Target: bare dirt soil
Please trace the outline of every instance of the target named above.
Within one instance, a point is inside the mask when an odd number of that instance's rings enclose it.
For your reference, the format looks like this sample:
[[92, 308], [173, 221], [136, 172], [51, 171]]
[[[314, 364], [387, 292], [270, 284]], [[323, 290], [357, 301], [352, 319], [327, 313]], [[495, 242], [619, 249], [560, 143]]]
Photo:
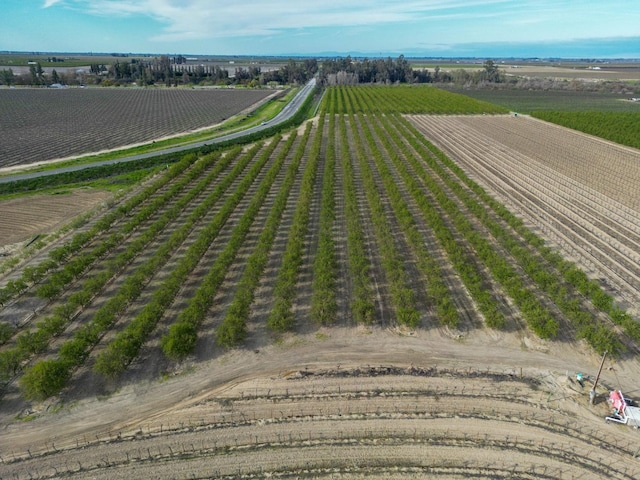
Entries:
[[601, 379], [597, 406], [588, 406], [589, 381], [583, 389], [572, 379], [576, 371], [595, 374], [599, 360], [578, 345], [544, 344], [516, 334], [498, 334], [480, 331], [456, 340], [436, 329], [408, 337], [397, 331], [359, 328], [326, 329], [313, 334], [293, 336], [259, 351], [234, 350], [202, 366], [181, 365], [182, 373], [151, 382], [129, 384], [109, 397], [89, 399], [65, 406], [32, 412], [36, 419], [19, 421], [3, 418], [0, 441], [1, 469], [8, 478], [136, 478], [219, 478], [275, 475], [325, 478], [398, 477], [426, 474], [457, 478], [602, 478], [637, 478], [640, 468], [637, 459], [637, 432], [625, 426], [605, 424], [607, 386], [633, 392], [638, 372], [637, 361], [609, 364]]
[[25, 196], [0, 201], [0, 248], [31, 239], [36, 235], [54, 232], [80, 214], [94, 208], [113, 196], [107, 191], [79, 189], [57, 194]]
[[604, 66], [596, 68], [584, 66], [568, 67], [570, 66], [512, 65], [500, 66], [503, 71], [507, 74], [528, 77], [541, 77], [563, 79], [580, 79], [595, 82], [605, 80], [623, 80], [631, 81], [640, 79], [640, 70], [634, 66], [627, 67], [619, 66]]
[[416, 116], [411, 119], [420, 130], [457, 163], [469, 176], [496, 196], [498, 200], [522, 217], [544, 238], [593, 277], [607, 286], [609, 290], [625, 307], [637, 314], [637, 301], [640, 295], [640, 192], [637, 187], [640, 176], [640, 151], [525, 116], [506, 116]]
[[67, 159], [91, 153], [101, 153], [124, 147], [138, 145], [180, 134], [190, 133], [206, 127], [211, 127], [247, 109], [254, 109], [267, 99], [280, 93], [265, 89], [208, 89], [204, 90], [186, 89], [64, 89], [60, 90], [25, 88], [0, 90], [0, 107], [15, 121], [3, 123], [0, 128], [3, 141], [0, 147], [0, 167], [20, 166], [57, 159]]

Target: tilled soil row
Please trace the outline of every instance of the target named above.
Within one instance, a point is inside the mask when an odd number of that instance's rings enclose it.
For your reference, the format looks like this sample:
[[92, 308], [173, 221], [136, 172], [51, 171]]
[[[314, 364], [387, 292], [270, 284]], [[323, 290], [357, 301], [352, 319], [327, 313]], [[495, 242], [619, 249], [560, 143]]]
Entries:
[[0, 246], [7, 245], [26, 240], [30, 236], [55, 231], [61, 227], [72, 218], [78, 215], [78, 211], [83, 211], [97, 206], [112, 196], [109, 192], [86, 189], [74, 191], [73, 193], [63, 193], [56, 195], [42, 195], [33, 197], [28, 200], [22, 199], [2, 200], [2, 219], [0, 231]]
[[[636, 262], [630, 261], [638, 255], [635, 249], [640, 242], [640, 238], [635, 232], [638, 213], [622, 216], [623, 208], [617, 208], [616, 203], [610, 200], [604, 206], [598, 198], [590, 200], [588, 195], [580, 195], [579, 191], [589, 189], [574, 182], [560, 182], [552, 189], [548, 187], [553, 178], [557, 180], [560, 175], [529, 157], [529, 152], [510, 151], [501, 146], [499, 151], [493, 151], [490, 147], [491, 140], [476, 133], [471, 128], [457, 124], [455, 119], [438, 120], [433, 118], [424, 117], [415, 119], [419, 128], [424, 129], [439, 145], [460, 162], [462, 166], [499, 195], [504, 202], [513, 205], [555, 242], [575, 256], [590, 270], [600, 271], [627, 300], [637, 298], [640, 273]], [[618, 225], [614, 218], [626, 218]]]
[[[328, 469], [350, 478], [354, 464], [378, 476], [391, 469], [436, 469], [446, 475], [472, 474], [478, 478], [508, 478], [526, 464], [532, 478], [563, 478], [573, 475], [588, 479], [604, 475], [614, 478], [633, 478], [639, 471], [633, 459], [635, 444], [632, 436], [618, 434], [615, 444], [599, 431], [580, 425], [580, 419], [561, 409], [543, 406], [544, 392], [538, 392], [535, 379], [514, 377], [507, 375], [468, 376], [441, 372], [442, 376], [429, 377], [388, 375], [382, 377], [312, 377], [302, 372], [297, 376], [275, 380], [268, 394], [257, 389], [265, 387], [265, 382], [252, 382], [235, 385], [223, 395], [196, 402], [184, 411], [193, 416], [204, 415], [203, 419], [172, 429], [133, 429], [107, 438], [77, 439], [75, 445], [63, 447], [52, 439], [46, 450], [29, 450], [19, 457], [3, 454], [4, 469], [11, 478], [90, 477], [95, 478], [133, 478], [143, 471], [147, 478], [231, 477], [308, 475]], [[388, 391], [366, 390], [379, 384], [383, 377]], [[218, 418], [205, 417], [208, 410], [217, 412]], [[361, 379], [361, 385], [355, 390], [352, 381]], [[416, 390], [416, 386], [426, 382], [426, 389]]]
[[459, 116], [455, 117], [467, 128], [478, 131], [503, 145], [509, 149], [527, 153], [530, 157], [560, 173], [579, 182], [636, 211], [640, 205], [640, 193], [637, 188], [640, 177], [638, 166], [640, 151], [593, 136], [537, 119], [525, 116], [512, 117], [508, 116]]

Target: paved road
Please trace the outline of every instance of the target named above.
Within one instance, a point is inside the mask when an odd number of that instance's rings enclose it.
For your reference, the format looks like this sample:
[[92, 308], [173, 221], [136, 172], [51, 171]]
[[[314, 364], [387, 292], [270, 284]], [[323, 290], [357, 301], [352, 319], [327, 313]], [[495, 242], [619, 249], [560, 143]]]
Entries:
[[204, 146], [239, 138], [266, 129], [284, 122], [290, 119], [299, 109], [306, 99], [311, 93], [316, 84], [316, 79], [314, 78], [304, 86], [276, 117], [257, 126], [244, 130], [216, 138], [174, 147], [148, 153], [118, 158], [116, 159], [69, 167], [63, 167], [46, 171], [0, 177], [0, 183], [6, 183], [14, 181], [35, 178], [63, 173], [76, 171], [93, 167], [143, 159], [147, 158], [199, 148]]

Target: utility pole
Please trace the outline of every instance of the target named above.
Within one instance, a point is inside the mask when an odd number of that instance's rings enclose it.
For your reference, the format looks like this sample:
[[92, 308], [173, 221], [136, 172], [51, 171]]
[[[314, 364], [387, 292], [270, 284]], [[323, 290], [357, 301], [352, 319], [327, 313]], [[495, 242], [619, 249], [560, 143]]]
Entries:
[[592, 404], [593, 406], [596, 395], [596, 391], [597, 383], [598, 383], [605, 360], [606, 356], [608, 352], [606, 350], [603, 355], [599, 370], [590, 393], [590, 398], [589, 402], [591, 406]]

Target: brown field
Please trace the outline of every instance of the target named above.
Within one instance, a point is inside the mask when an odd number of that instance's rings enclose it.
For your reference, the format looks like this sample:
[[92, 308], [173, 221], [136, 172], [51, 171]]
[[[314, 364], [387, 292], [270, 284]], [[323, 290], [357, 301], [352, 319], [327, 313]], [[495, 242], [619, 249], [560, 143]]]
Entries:
[[635, 81], [640, 80], [640, 68], [636, 65], [631, 64], [629, 65], [600, 65], [595, 69], [586, 65], [572, 66], [516, 65], [500, 65], [500, 69], [506, 74], [515, 76], [566, 79], [578, 79], [594, 82], [604, 80]]
[[11, 121], [0, 124], [0, 168], [66, 158], [149, 142], [166, 137], [187, 133], [217, 124], [263, 101], [274, 94], [273, 90], [227, 89], [91, 88], [47, 89], [20, 88], [16, 89], [0, 89], [0, 108]]
[[[4, 472], [11, 478], [46, 478], [47, 474], [67, 478], [242, 478], [263, 476], [309, 478], [470, 478], [635, 478], [640, 472], [637, 462], [637, 432], [626, 427], [605, 424], [602, 417], [607, 410], [604, 402], [589, 408], [586, 391], [557, 371], [573, 365], [566, 354], [563, 361], [501, 341], [493, 353], [487, 351], [487, 338], [460, 343], [437, 334], [408, 339], [376, 329], [372, 332], [336, 329], [322, 339], [306, 336], [256, 353], [238, 352], [190, 373], [157, 383], [128, 386], [118, 394], [66, 408], [47, 418], [12, 425], [2, 433]], [[425, 365], [404, 363], [411, 359], [429, 358]], [[522, 370], [505, 366], [516, 361], [527, 364]], [[371, 363], [349, 363], [357, 358]], [[287, 369], [294, 363], [300, 370]], [[610, 371], [604, 377], [616, 378]]]
[[636, 187], [640, 181], [640, 151], [525, 116], [464, 117], [460, 116], [413, 117], [417, 126], [464, 169], [476, 181], [495, 194], [499, 200], [524, 218], [545, 238], [562, 251], [564, 256], [573, 259], [593, 277], [601, 279], [613, 294], [637, 313], [637, 300], [640, 294], [640, 190]]
[[[346, 125], [347, 141], [336, 140], [336, 159], [352, 162], [376, 299], [373, 325], [355, 325], [348, 304], [354, 290], [347, 267], [346, 224], [343, 171], [336, 168], [336, 217], [333, 236], [338, 250], [338, 313], [335, 327], [318, 327], [310, 318], [312, 262], [317, 244], [324, 162], [320, 161], [294, 307], [295, 331], [275, 337], [264, 324], [274, 304], [274, 286], [299, 192], [302, 173], [298, 174], [258, 288], [248, 323], [249, 335], [241, 347], [228, 350], [217, 346], [214, 335], [233, 296], [248, 256], [253, 251], [274, 198], [269, 195], [220, 288], [200, 330], [196, 352], [181, 364], [165, 359], [159, 340], [189, 301], [206, 272], [227, 244], [249, 200], [243, 199], [193, 271], [137, 357], [121, 377], [107, 380], [92, 370], [97, 356], [142, 308], [219, 206], [207, 215], [94, 348], [60, 397], [40, 403], [22, 400], [15, 380], [10, 383], [0, 404], [0, 471], [8, 478], [413, 478], [423, 476], [451, 478], [639, 478], [637, 432], [623, 425], [607, 425], [603, 418], [609, 411], [604, 398], [610, 388], [617, 388], [634, 398], [640, 373], [636, 346], [605, 365], [595, 406], [588, 406], [588, 396], [600, 359], [583, 340], [577, 340], [568, 322], [556, 308], [563, 329], [557, 340], [539, 340], [526, 326], [518, 310], [484, 268], [486, 287], [502, 299], [509, 326], [499, 331], [487, 328], [476, 304], [455, 273], [398, 176], [396, 180], [426, 242], [442, 266], [462, 317], [458, 330], [441, 327], [423, 292], [420, 270], [383, 193], [390, 224], [420, 308], [420, 325], [415, 329], [398, 326], [364, 191], [364, 167], [355, 160], [354, 140], [370, 125], [384, 126], [382, 118], [358, 116]], [[503, 116], [447, 117], [415, 116], [410, 120], [473, 178], [520, 215], [543, 237], [603, 283], [626, 306], [633, 307], [639, 300], [637, 260], [640, 242], [638, 192], [628, 185], [640, 169], [640, 153], [528, 118]], [[170, 226], [114, 278], [37, 359], [54, 358], [63, 341], [68, 340], [171, 233]], [[53, 302], [40, 301], [31, 290], [3, 311], [18, 325], [28, 318], [32, 325], [81, 286], [80, 278]], [[221, 180], [215, 179], [174, 222], [178, 225]], [[121, 252], [152, 222], [153, 217], [116, 247]], [[330, 131], [327, 121], [322, 132], [314, 125], [312, 136], [322, 135], [324, 160]], [[578, 371], [591, 377], [583, 389], [573, 379]], [[98, 272], [117, 252], [109, 252], [90, 272]], [[310, 139], [299, 171], [309, 163]], [[381, 173], [374, 169], [374, 180], [382, 193]], [[283, 180], [281, 174], [273, 185], [276, 192]], [[261, 171], [250, 194], [265, 175]], [[477, 221], [473, 226], [490, 236]]]
[[51, 195], [36, 195], [0, 201], [0, 211], [2, 211], [2, 220], [0, 220], [0, 248], [20, 242], [27, 241], [36, 235], [54, 232], [75, 217], [111, 198], [112, 194], [106, 191], [94, 190], [77, 190]]

